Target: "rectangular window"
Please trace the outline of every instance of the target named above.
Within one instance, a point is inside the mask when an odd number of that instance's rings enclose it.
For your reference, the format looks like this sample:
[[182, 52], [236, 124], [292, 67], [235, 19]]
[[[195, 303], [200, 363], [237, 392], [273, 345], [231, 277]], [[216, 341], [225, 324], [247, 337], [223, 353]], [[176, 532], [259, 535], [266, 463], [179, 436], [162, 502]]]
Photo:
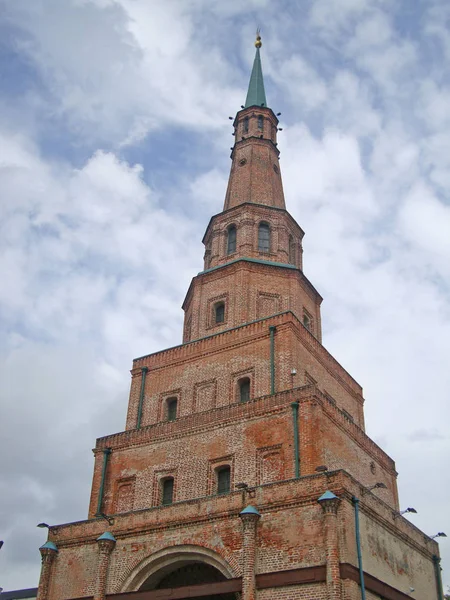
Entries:
[[167, 401], [167, 420], [170, 421], [175, 421], [177, 417], [177, 398], [169, 398]]
[[230, 492], [230, 467], [227, 466], [219, 469], [217, 473], [217, 494], [225, 494]]
[[168, 505], [172, 504], [173, 500], [174, 480], [173, 478], [168, 478], [163, 481], [162, 498], [162, 504], [164, 505]]

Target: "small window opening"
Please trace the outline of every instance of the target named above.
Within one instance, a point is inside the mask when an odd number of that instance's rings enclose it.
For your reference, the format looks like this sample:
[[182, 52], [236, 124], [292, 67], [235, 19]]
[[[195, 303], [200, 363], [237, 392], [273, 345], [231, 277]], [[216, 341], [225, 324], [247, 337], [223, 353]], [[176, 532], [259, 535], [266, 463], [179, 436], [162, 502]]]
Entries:
[[227, 245], [227, 254], [235, 253], [236, 249], [236, 227], [233, 225], [228, 228]]
[[258, 250], [261, 252], [270, 252], [270, 226], [266, 223], [260, 223], [258, 230]]
[[291, 264], [295, 264], [295, 246], [294, 241], [292, 236], [290, 234], [289, 239], [289, 263]]
[[225, 466], [217, 469], [217, 494], [225, 494], [230, 492], [231, 470], [229, 466]]
[[167, 401], [167, 420], [170, 421], [175, 421], [177, 417], [177, 409], [178, 399], [176, 398], [168, 398]]
[[260, 115], [258, 117], [258, 129], [262, 131], [263, 129], [263, 117], [264, 116]]
[[216, 324], [223, 323], [225, 320], [225, 306], [224, 302], [220, 302], [215, 305], [214, 310], [214, 319]]
[[162, 485], [162, 505], [169, 505], [173, 503], [174, 480], [172, 477], [163, 480]]
[[243, 129], [244, 133], [248, 133], [249, 129], [249, 118], [247, 117], [245, 117], [243, 123]]
[[248, 377], [241, 379], [239, 382], [239, 398], [240, 402], [246, 402], [250, 400], [250, 379]]
[[305, 313], [304, 312], [303, 319], [303, 324], [310, 332], [312, 328], [312, 321], [309, 315]]

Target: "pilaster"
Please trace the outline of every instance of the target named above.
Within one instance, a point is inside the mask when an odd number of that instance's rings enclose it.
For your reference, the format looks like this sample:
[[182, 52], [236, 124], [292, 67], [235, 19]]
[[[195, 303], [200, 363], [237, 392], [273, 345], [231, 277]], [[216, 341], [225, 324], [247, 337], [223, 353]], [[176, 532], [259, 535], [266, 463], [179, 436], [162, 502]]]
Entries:
[[242, 600], [255, 600], [256, 594], [255, 575], [256, 557], [257, 535], [257, 525], [260, 518], [260, 513], [252, 506], [247, 506], [240, 514], [243, 526], [243, 547], [242, 570]]
[[52, 566], [57, 555], [58, 550], [56, 546], [53, 542], [49, 541], [40, 547], [41, 559], [42, 564], [37, 597], [37, 600], [47, 600], [49, 596], [49, 589], [51, 577]]
[[109, 562], [110, 562], [110, 556], [115, 546], [116, 541], [113, 535], [109, 532], [106, 532], [97, 539], [98, 547], [98, 563], [94, 597], [93, 600], [105, 600], [106, 596], [107, 583]]
[[340, 570], [339, 546], [337, 520], [337, 515], [340, 499], [331, 492], [327, 490], [318, 500], [322, 508], [324, 515], [324, 532], [326, 551], [326, 572], [327, 600], [342, 600]]

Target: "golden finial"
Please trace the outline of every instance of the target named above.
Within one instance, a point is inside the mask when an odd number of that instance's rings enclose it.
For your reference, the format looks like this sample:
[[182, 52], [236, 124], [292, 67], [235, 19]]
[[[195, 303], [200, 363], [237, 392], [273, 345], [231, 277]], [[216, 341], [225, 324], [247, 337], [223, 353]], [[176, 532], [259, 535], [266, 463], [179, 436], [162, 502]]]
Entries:
[[262, 45], [261, 37], [260, 33], [260, 29], [258, 26], [256, 33], [256, 37], [255, 46], [256, 48], [260, 48]]

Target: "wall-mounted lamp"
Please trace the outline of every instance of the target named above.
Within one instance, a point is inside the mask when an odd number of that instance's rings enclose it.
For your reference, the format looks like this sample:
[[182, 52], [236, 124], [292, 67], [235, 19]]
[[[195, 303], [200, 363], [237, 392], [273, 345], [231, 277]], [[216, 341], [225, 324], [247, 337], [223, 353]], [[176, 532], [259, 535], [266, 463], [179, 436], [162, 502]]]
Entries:
[[57, 527], [51, 526], [44, 522], [37, 524], [38, 529], [39, 528], [46, 528], [51, 532], [55, 532], [57, 531]]
[[323, 473], [328, 471], [328, 467], [325, 465], [321, 465], [317, 467], [316, 466], [315, 471], [319, 473]]
[[240, 482], [242, 483], [238, 483], [234, 486], [238, 489], [247, 489], [249, 487], [247, 483], [246, 483]]
[[382, 482], [377, 482], [372, 486], [364, 489], [362, 493], [362, 497], [363, 496], [367, 493], [375, 489], [387, 489], [387, 486]]
[[447, 537], [447, 535], [443, 532], [438, 532], [438, 533], [432, 536], [429, 537], [432, 539], [434, 539], [440, 537]]
[[291, 373], [292, 376], [295, 376], [297, 374], [297, 370], [294, 368], [292, 368], [290, 373]]
[[99, 515], [98, 516], [104, 519], [108, 522], [109, 525], [113, 525], [114, 523], [114, 518], [110, 517], [103, 513], [99, 513]]
[[394, 512], [393, 515], [394, 520], [398, 517], [406, 513], [412, 513], [417, 514], [417, 510], [412, 507], [408, 507], [408, 508], [402, 511], [398, 512]]

